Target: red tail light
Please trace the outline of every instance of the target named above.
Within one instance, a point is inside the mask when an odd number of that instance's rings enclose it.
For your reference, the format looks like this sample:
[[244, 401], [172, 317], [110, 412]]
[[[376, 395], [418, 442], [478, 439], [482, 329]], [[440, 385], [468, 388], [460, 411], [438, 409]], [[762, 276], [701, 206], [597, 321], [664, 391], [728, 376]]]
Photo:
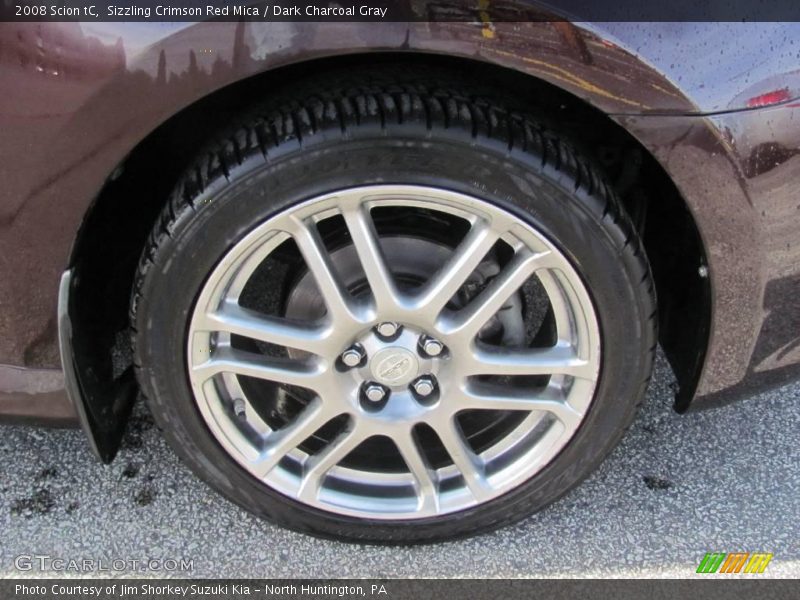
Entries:
[[788, 89], [784, 88], [785, 89], [775, 90], [752, 98], [747, 101], [747, 106], [751, 108], [762, 107], [777, 104], [789, 100], [791, 97]]

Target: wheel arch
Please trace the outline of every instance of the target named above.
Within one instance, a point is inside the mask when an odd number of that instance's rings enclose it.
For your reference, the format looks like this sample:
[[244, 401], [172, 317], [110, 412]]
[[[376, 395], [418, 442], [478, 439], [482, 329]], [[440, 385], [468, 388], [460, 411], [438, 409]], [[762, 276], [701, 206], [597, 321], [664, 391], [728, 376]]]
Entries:
[[[337, 68], [348, 69], [391, 63], [411, 68], [442, 68], [495, 79], [500, 89], [530, 100], [531, 108], [556, 121], [587, 152], [593, 153], [610, 174], [629, 212], [640, 229], [657, 284], [661, 338], [679, 382], [678, 408], [685, 408], [693, 396], [703, 368], [711, 324], [712, 298], [709, 278], [696, 278], [697, 266], [707, 264], [705, 247], [689, 207], [653, 153], [608, 115], [572, 93], [537, 77], [480, 60], [434, 54], [389, 52], [374, 54], [351, 54], [296, 63], [245, 78], [199, 98], [171, 116], [141, 139], [109, 176], [87, 212], [74, 244], [70, 261], [73, 273], [69, 304], [74, 359], [88, 413], [97, 415], [99, 424], [108, 431], [100, 453], [106, 461], [112, 459], [131, 400], [129, 372], [128, 309], [131, 285], [142, 248], [172, 187], [201, 143], [247, 106], [251, 98], [292, 82]], [[678, 237], [682, 244], [666, 243]]]

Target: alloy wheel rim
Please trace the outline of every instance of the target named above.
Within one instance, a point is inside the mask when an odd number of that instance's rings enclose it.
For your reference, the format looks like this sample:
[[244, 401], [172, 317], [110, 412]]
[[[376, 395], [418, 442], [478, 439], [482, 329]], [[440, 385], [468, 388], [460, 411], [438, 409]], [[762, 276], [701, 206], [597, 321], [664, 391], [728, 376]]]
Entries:
[[[591, 299], [577, 271], [555, 245], [526, 222], [488, 202], [456, 192], [421, 186], [378, 185], [344, 189], [287, 208], [258, 226], [226, 252], [207, 279], [196, 300], [187, 334], [187, 370], [195, 401], [214, 438], [251, 476], [291, 499], [333, 513], [371, 519], [416, 519], [451, 513], [488, 502], [528, 481], [550, 462], [574, 436], [590, 408], [599, 374], [601, 355], [599, 327]], [[413, 288], [403, 287], [384, 256], [385, 243], [373, 217], [375, 210], [395, 207], [440, 214], [465, 222], [466, 233], [431, 277]], [[287, 242], [295, 244], [324, 304], [325, 314], [308, 322], [259, 312], [241, 306], [242, 292], [260, 265]], [[556, 335], [547, 347], [506, 347], [484, 343], [479, 334], [526, 282], [534, 278], [545, 292]], [[271, 425], [243, 384], [243, 377], [269, 382], [279, 391], [303, 389], [308, 399], [292, 420], [279, 427]], [[329, 219], [340, 219], [360, 265], [366, 291], [356, 296], [345, 285], [319, 230]], [[464, 434], [463, 414], [482, 414], [512, 413], [516, 420], [496, 440], [477, 449]], [[463, 306], [454, 311], [452, 301], [488, 254], [501, 246], [507, 258], [498, 273]], [[388, 439], [401, 459], [402, 469], [348, 464], [349, 455], [377, 438]], [[432, 429], [447, 459], [434, 465], [420, 428]], [[275, 353], [242, 351], [234, 342], [241, 337], [278, 349]], [[311, 452], [303, 442], [336, 424], [325, 444]], [[524, 385], [532, 375], [540, 376], [535, 385]]]

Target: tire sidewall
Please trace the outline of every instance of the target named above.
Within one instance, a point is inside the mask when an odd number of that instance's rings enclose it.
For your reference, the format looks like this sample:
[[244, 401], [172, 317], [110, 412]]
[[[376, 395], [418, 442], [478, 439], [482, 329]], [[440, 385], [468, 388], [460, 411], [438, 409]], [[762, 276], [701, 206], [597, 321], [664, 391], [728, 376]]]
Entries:
[[[576, 185], [574, 175], [540, 163], [532, 155], [459, 138], [425, 139], [413, 136], [319, 141], [265, 159], [253, 155], [224, 177], [217, 178], [174, 220], [167, 241], [159, 246], [143, 279], [135, 326], [138, 333], [135, 348], [140, 380], [155, 417], [171, 443], [196, 473], [231, 499], [251, 511], [298, 530], [324, 536], [376, 542], [416, 542], [470, 535], [525, 516], [558, 498], [592, 471], [619, 439], [632, 418], [649, 374], [649, 347], [654, 343], [649, 318], [650, 306], [639, 290], [641, 267], [625, 249], [627, 242], [607, 220], [601, 200]], [[215, 440], [196, 405], [186, 373], [187, 327], [199, 291], [221, 257], [253, 228], [279, 212], [311, 198], [353, 186], [378, 184], [426, 185], [481, 198], [514, 214], [544, 235], [564, 253], [583, 280], [593, 302], [601, 331], [602, 361], [599, 381], [588, 414], [571, 440], [549, 464], [524, 484], [484, 505], [439, 517], [397, 522], [353, 518], [323, 511], [290, 499], [253, 478]]]

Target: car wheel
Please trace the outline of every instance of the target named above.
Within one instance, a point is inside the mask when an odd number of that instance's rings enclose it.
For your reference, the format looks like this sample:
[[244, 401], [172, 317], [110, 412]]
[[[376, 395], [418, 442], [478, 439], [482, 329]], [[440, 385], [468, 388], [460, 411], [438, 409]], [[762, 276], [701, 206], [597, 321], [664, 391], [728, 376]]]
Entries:
[[506, 101], [459, 82], [426, 83], [402, 73], [395, 80], [348, 87], [332, 78], [259, 107], [201, 152], [171, 197], [143, 254], [131, 304], [138, 378], [156, 420], [175, 449], [199, 477], [248, 510], [299, 531], [347, 540], [399, 543], [442, 540], [486, 531], [522, 518], [558, 498], [593, 470], [616, 444], [634, 416], [649, 381], [655, 346], [655, 298], [648, 265], [635, 231], [597, 167], [577, 153], [564, 135]]

